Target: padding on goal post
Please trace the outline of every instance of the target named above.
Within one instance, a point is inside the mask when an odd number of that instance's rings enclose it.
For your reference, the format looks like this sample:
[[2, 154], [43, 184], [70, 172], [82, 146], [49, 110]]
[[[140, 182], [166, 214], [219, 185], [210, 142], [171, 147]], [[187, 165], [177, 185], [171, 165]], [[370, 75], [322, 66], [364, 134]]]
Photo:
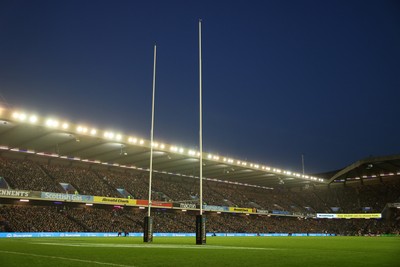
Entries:
[[196, 244], [201, 245], [206, 244], [206, 220], [205, 216], [201, 215], [197, 215], [196, 218]]

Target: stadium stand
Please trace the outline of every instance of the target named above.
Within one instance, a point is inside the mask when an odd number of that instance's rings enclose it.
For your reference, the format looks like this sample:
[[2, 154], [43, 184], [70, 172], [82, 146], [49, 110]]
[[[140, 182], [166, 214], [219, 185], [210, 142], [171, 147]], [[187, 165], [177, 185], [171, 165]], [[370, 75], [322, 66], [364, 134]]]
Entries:
[[[390, 219], [380, 220], [334, 220], [305, 218], [305, 214], [321, 212], [363, 213], [372, 212], [382, 212], [388, 203], [400, 203], [400, 185], [397, 179], [360, 184], [336, 184], [319, 186], [266, 189], [205, 180], [203, 187], [205, 204], [210, 205], [252, 208], [271, 211], [284, 211], [296, 216], [267, 216], [226, 213], [218, 214], [214, 212], [207, 215], [207, 231], [220, 233], [237, 232], [241, 233], [282, 232], [288, 233], [297, 232], [321, 232], [351, 235], [389, 233], [399, 233], [400, 225], [400, 216], [397, 208], [391, 214]], [[136, 170], [122, 170], [117, 167], [100, 167], [96, 168], [89, 164], [71, 164], [69, 160], [53, 162], [49, 160], [16, 159], [0, 156], [0, 175], [11, 189], [66, 193], [66, 189], [61, 184], [68, 184], [80, 194], [96, 196], [143, 199], [148, 198], [148, 172]], [[95, 207], [55, 205], [50, 202], [45, 206], [41, 203], [22, 205], [13, 205], [4, 202], [0, 208], [0, 231], [13, 231], [17, 232], [34, 231], [55, 231], [118, 232], [122, 231], [143, 232], [142, 225], [145, 212], [133, 207], [116, 208], [112, 206]], [[179, 177], [168, 174], [155, 173], [153, 179], [153, 199], [173, 203], [198, 203], [199, 180], [186, 177]], [[174, 210], [154, 209], [154, 232], [195, 232], [194, 215], [192, 211], [185, 212]]]
[[[128, 231], [133, 232], [143, 232], [142, 225], [145, 212], [139, 213], [132, 209], [74, 208], [66, 208], [43, 206], [20, 206], [2, 205], [0, 209], [0, 215], [2, 219], [2, 231], [23, 232], [120, 232]], [[333, 233], [341, 235], [355, 235], [384, 234], [388, 233], [399, 234], [400, 224], [398, 219], [389, 221], [381, 220], [338, 220], [316, 219], [306, 219], [298, 217], [270, 216], [253, 216], [226, 214], [213, 214], [207, 217], [207, 227], [209, 232], [224, 233], [234, 232], [239, 233]], [[195, 231], [194, 213], [178, 212], [156, 211], [154, 215], [154, 232], [178, 233]]]

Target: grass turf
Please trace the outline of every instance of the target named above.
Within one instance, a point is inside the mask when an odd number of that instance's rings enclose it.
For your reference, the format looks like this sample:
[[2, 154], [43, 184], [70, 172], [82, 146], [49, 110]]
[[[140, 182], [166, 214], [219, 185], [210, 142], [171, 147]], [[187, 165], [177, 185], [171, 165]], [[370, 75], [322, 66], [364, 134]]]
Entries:
[[394, 237], [207, 237], [207, 245], [195, 245], [195, 239], [183, 237], [155, 237], [153, 244], [144, 244], [142, 238], [128, 237], [114, 237], [110, 238], [36, 238], [0, 239], [0, 266], [42, 266], [60, 267], [65, 266], [110, 266], [119, 267], [133, 266], [137, 267], [154, 266], [303, 266], [309, 267], [350, 266], [381, 266], [396, 266], [400, 261], [400, 237]]

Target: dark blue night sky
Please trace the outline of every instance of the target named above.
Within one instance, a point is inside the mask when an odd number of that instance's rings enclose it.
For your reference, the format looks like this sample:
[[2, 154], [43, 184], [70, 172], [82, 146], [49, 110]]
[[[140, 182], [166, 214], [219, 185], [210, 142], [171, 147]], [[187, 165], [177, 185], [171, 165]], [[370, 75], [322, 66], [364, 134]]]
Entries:
[[204, 151], [296, 171], [301, 171], [301, 154], [305, 154], [305, 166], [308, 173], [323, 172], [342, 168], [364, 157], [400, 154], [400, 1], [117, 1], [31, 1], [3, 0], [0, 4], [0, 95], [11, 106], [45, 115], [53, 114], [77, 123], [86, 123], [102, 129], [113, 128], [148, 139], [150, 134], [153, 46], [157, 42], [157, 78], [155, 139], [193, 149], [198, 146], [198, 19], [203, 19], [203, 65]]

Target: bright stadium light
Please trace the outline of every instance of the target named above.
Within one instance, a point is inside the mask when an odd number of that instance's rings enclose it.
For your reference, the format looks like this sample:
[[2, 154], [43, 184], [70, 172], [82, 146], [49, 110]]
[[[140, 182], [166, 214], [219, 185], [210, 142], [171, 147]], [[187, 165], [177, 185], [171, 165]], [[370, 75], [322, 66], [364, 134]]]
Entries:
[[19, 120], [21, 121], [25, 121], [27, 117], [28, 116], [24, 113], [21, 113], [19, 116]]
[[136, 144], [137, 142], [137, 138], [133, 137], [129, 137], [128, 140], [128, 142]]
[[69, 128], [69, 124], [65, 122], [62, 124], [62, 128], [64, 129], [68, 129]]
[[17, 112], [13, 112], [12, 116], [14, 119], [18, 119], [19, 117], [19, 113]]
[[105, 132], [104, 135], [104, 137], [109, 139], [113, 139], [115, 135], [113, 132]]
[[35, 115], [31, 115], [29, 118], [29, 122], [32, 123], [36, 123], [38, 121], [38, 117]]
[[55, 128], [59, 126], [59, 122], [57, 120], [49, 118], [49, 119], [46, 120], [46, 126], [50, 127]]
[[144, 140], [142, 138], [139, 142], [139, 144], [143, 145], [144, 144]]
[[97, 130], [93, 128], [92, 130], [91, 128], [90, 134], [92, 135], [96, 135], [97, 134]]

